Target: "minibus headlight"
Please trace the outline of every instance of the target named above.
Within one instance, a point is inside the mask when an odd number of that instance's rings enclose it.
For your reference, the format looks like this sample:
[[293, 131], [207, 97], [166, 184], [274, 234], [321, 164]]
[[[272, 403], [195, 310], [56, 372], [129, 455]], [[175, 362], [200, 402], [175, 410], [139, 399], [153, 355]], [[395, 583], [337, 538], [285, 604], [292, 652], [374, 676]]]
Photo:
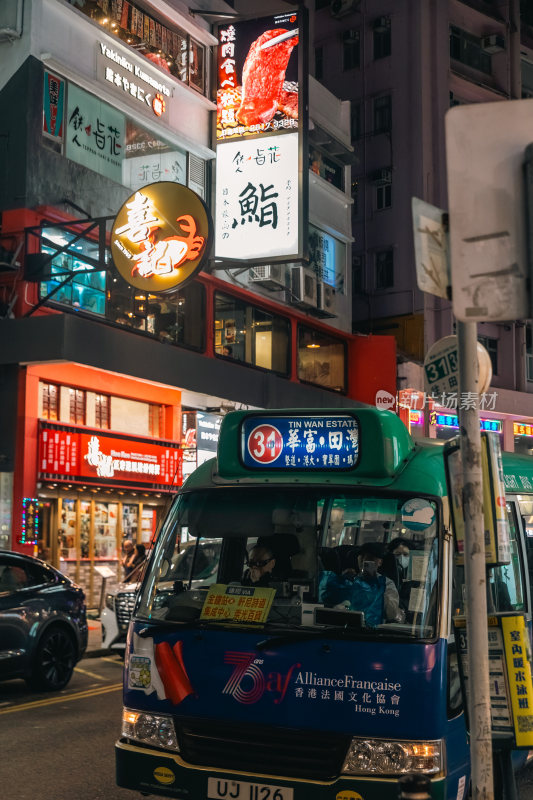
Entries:
[[115, 597], [112, 593], [107, 593], [106, 596], [105, 600], [105, 604], [108, 609], [112, 611], [114, 611], [115, 605]]
[[424, 742], [416, 741], [392, 741], [376, 739], [353, 738], [341, 772], [351, 774], [365, 774], [396, 775], [408, 772], [419, 772], [427, 774], [439, 773], [443, 767], [442, 743], [440, 740]]
[[123, 710], [122, 731], [122, 736], [140, 742], [167, 749], [179, 751], [173, 719], [170, 715], [152, 714], [125, 709]]

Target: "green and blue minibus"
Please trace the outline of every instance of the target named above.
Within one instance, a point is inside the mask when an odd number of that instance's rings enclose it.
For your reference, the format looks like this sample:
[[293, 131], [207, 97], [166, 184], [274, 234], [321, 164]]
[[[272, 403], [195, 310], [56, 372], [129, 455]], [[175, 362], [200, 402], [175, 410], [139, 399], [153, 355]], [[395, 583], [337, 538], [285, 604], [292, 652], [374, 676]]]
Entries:
[[[391, 412], [366, 407], [354, 409], [252, 411], [228, 413], [223, 419], [216, 458], [201, 465], [181, 487], [162, 526], [139, 593], [129, 631], [125, 660], [122, 734], [116, 745], [117, 784], [147, 794], [198, 800], [396, 800], [398, 778], [409, 771], [429, 775], [433, 800], [460, 800], [467, 795], [470, 775], [468, 741], [452, 620], [464, 613], [464, 578], [451, 533], [442, 448], [436, 441], [413, 441], [400, 419]], [[527, 561], [529, 534], [533, 534], [533, 458], [503, 454], [512, 549], [510, 564], [488, 568], [488, 611], [506, 611], [531, 617]], [[203, 583], [191, 557], [191, 578], [178, 577], [180, 541], [192, 539], [200, 554], [202, 541], [217, 542], [216, 570], [206, 570]]]

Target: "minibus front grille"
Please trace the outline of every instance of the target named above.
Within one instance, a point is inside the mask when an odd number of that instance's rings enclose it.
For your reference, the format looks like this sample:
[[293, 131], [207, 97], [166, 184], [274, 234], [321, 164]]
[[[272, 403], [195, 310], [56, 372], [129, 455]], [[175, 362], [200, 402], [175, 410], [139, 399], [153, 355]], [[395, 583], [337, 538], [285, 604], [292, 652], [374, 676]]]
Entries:
[[176, 725], [182, 757], [190, 764], [283, 777], [304, 777], [319, 780], [331, 780], [339, 775], [351, 740], [350, 736], [342, 734], [203, 720], [177, 720]]

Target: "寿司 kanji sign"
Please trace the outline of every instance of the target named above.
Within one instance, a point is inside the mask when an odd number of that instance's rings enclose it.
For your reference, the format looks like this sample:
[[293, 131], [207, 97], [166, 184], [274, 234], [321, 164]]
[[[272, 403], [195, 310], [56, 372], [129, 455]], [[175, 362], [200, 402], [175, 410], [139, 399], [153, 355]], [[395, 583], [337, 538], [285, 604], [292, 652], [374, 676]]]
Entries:
[[61, 429], [43, 427], [40, 431], [39, 456], [39, 466], [38, 471], [41, 476], [52, 475], [72, 480], [81, 479], [97, 482], [132, 483], [149, 484], [166, 487], [174, 487], [182, 484], [182, 453], [177, 444], [169, 443], [162, 445], [143, 440], [124, 437], [110, 436], [100, 431], [83, 432], [75, 429], [66, 429], [63, 425]]
[[146, 293], [163, 293], [179, 289], [192, 279], [202, 267], [208, 257], [211, 241], [212, 223], [210, 213], [202, 199], [188, 187], [169, 181], [160, 181], [140, 188], [128, 198], [116, 216], [111, 235], [111, 251], [116, 268], [127, 283]]

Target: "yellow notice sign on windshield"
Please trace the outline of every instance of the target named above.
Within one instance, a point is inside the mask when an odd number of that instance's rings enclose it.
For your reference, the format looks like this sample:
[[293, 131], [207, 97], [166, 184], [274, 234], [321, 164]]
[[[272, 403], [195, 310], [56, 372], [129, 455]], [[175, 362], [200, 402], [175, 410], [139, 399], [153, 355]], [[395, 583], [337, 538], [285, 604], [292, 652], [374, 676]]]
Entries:
[[199, 619], [253, 623], [266, 623], [276, 590], [263, 587], [248, 587], [236, 585], [215, 584], [210, 587]]

